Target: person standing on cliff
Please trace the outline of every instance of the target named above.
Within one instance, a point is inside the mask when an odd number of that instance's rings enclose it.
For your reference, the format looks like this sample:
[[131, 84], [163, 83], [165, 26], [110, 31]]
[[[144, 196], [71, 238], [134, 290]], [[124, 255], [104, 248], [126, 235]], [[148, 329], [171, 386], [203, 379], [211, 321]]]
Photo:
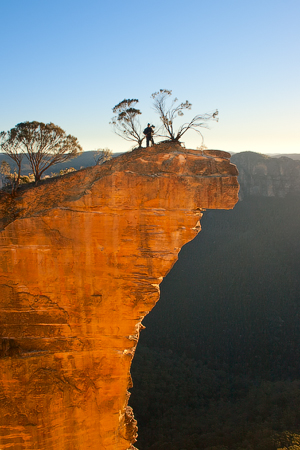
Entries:
[[147, 125], [147, 128], [144, 129], [143, 133], [146, 137], [146, 147], [150, 147], [149, 146], [150, 141], [153, 147], [154, 144], [153, 135], [154, 134], [154, 130], [155, 126], [153, 124], [151, 127], [149, 122]]

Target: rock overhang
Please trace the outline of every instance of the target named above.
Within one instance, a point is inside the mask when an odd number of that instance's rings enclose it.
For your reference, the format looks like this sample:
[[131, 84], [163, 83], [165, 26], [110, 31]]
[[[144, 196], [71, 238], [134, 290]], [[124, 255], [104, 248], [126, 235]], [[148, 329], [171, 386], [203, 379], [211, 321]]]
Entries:
[[152, 309], [159, 297], [159, 284], [175, 263], [182, 246], [195, 237], [200, 229], [200, 219], [204, 210], [210, 208], [232, 209], [238, 199], [237, 168], [229, 162], [230, 154], [220, 151], [203, 151], [184, 149], [178, 144], [161, 144], [148, 149], [139, 149], [122, 155], [99, 166], [89, 168], [21, 190], [15, 198], [1, 197], [0, 208], [3, 227], [0, 237], [1, 262], [0, 267], [0, 307], [2, 311], [2, 377], [0, 381], [0, 393], [6, 399], [1, 408], [1, 417], [5, 417], [2, 430], [1, 445], [10, 438], [15, 450], [39, 448], [45, 450], [74, 448], [89, 449], [125, 450], [134, 442], [136, 429], [132, 414], [127, 405], [128, 398], [127, 389], [130, 378], [130, 365], [138, 339], [143, 317]]

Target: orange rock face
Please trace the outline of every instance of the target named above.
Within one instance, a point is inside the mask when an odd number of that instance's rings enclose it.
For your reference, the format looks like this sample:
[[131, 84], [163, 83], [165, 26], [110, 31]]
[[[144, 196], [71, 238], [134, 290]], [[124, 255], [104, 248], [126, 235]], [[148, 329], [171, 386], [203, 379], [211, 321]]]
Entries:
[[142, 320], [159, 299], [159, 284], [172, 267], [182, 246], [193, 238], [200, 229], [200, 219], [205, 208], [233, 208], [238, 199], [237, 169], [229, 161], [229, 154], [224, 152], [187, 150], [177, 145], [160, 145], [147, 149], [142, 149], [127, 153], [104, 164], [86, 169], [21, 190], [15, 199], [3, 194], [0, 198], [0, 306], [1, 312], [0, 365], [0, 449], [27, 450], [122, 450], [133, 448], [137, 428], [131, 409], [127, 407], [131, 363], [137, 343]]

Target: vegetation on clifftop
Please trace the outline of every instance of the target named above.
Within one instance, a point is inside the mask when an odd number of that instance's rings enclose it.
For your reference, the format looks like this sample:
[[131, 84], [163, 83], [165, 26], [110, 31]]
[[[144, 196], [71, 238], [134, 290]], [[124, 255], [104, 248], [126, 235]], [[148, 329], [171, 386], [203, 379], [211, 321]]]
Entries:
[[24, 156], [28, 159], [35, 181], [39, 181], [46, 170], [58, 163], [64, 162], [73, 158], [83, 151], [78, 142], [77, 138], [71, 135], [67, 135], [60, 127], [51, 123], [45, 124], [41, 122], [34, 121], [30, 122], [26, 121], [18, 124], [9, 131], [0, 133], [0, 149], [12, 159], [17, 166], [17, 175], [14, 180], [13, 189], [14, 192], [20, 183], [21, 173], [21, 167]]
[[[190, 121], [182, 124], [177, 128], [175, 128], [175, 122], [178, 117], [182, 117], [187, 110], [191, 110], [192, 104], [187, 100], [179, 104], [177, 97], [171, 100], [172, 94], [172, 90], [161, 89], [151, 95], [153, 102], [153, 108], [158, 115], [160, 122], [160, 126], [153, 134], [169, 141], [173, 141], [178, 142], [185, 133], [190, 130], [196, 131], [201, 137], [203, 146], [203, 136], [201, 132], [201, 128], [208, 128], [207, 123], [211, 120], [218, 121], [218, 109], [211, 113], [207, 113], [194, 116]], [[136, 108], [139, 99], [125, 99], [114, 106], [113, 111], [116, 115], [112, 119], [110, 123], [113, 127], [115, 133], [119, 136], [126, 140], [135, 143], [140, 148], [145, 137], [142, 132], [142, 128], [139, 121], [139, 117], [142, 113], [141, 110]], [[170, 104], [167, 103], [170, 99]]]

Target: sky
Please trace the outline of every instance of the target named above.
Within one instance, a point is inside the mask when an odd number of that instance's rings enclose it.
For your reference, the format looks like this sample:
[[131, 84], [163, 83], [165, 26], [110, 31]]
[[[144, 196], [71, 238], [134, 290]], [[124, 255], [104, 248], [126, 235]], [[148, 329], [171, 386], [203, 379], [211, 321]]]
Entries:
[[[142, 113], [140, 120], [142, 129], [150, 122], [157, 126], [160, 120], [153, 109], [151, 94], [161, 89], [168, 89], [182, 102], [188, 100], [193, 104], [184, 119], [189, 121], [194, 115], [219, 110], [219, 123], [212, 122], [209, 129], [203, 129], [204, 143], [208, 148], [237, 152], [249, 150], [262, 153], [300, 153], [300, 0], [188, 0], [153, 0], [149, 2], [134, 0], [26, 0], [0, 0], [1, 86], [0, 131], [6, 131], [23, 121], [53, 122], [78, 139], [85, 151], [108, 147], [115, 152], [130, 150], [132, 146], [114, 133], [109, 123], [113, 115], [112, 108], [124, 99], [136, 98]], [[189, 149], [202, 145], [198, 134], [191, 131], [181, 139]]]

